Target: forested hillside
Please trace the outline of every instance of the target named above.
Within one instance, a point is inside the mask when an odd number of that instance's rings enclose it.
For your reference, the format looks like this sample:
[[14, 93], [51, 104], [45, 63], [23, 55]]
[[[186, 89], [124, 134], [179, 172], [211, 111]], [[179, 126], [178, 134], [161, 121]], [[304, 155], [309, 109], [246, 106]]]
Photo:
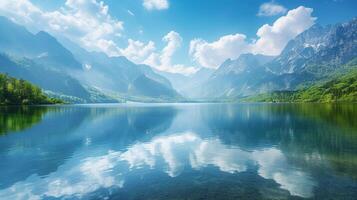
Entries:
[[64, 103], [60, 100], [54, 99], [55, 98], [50, 98], [43, 94], [42, 90], [38, 87], [34, 85], [27, 81], [21, 79], [21, 80], [10, 77], [5, 74], [0, 74], [0, 105], [28, 105], [41, 104], [45, 104]]
[[267, 94], [263, 94], [256, 96], [243, 99], [243, 101], [268, 102], [357, 102], [357, 70], [352, 70], [351, 72], [323, 83], [321, 84], [316, 84], [308, 88], [295, 91], [278, 91], [271, 93]]

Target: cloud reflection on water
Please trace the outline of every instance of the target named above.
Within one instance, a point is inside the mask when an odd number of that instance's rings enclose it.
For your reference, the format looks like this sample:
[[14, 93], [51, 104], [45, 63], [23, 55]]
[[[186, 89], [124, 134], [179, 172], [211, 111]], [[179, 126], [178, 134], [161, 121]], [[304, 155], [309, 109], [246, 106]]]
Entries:
[[125, 152], [113, 151], [109, 151], [106, 155], [90, 157], [82, 154], [82, 158], [74, 156], [54, 172], [45, 177], [41, 177], [37, 175], [33, 175], [24, 181], [18, 182], [6, 189], [0, 191], [0, 198], [9, 199], [40, 199], [46, 197], [68, 197], [75, 196], [79, 198], [83, 197], [102, 188], [118, 188], [125, 187], [125, 176], [138, 169], [144, 168], [153, 169], [161, 169], [171, 177], [176, 177], [180, 175], [185, 168], [191, 168], [195, 170], [199, 170], [208, 166], [212, 166], [217, 167], [220, 171], [230, 173], [239, 173], [247, 170], [250, 164], [255, 164], [258, 168], [258, 174], [265, 179], [271, 179], [280, 184], [282, 189], [288, 190], [291, 194], [303, 197], [311, 197], [313, 188], [315, 184], [308, 174], [298, 169], [295, 169], [289, 164], [284, 155], [280, 150], [274, 147], [251, 151], [245, 151], [236, 146], [223, 144], [219, 139], [215, 138], [202, 139], [198, 134], [191, 132], [186, 132], [172, 135], [156, 137], [150, 141], [145, 143], [137, 143], [130, 147]]
[[288, 190], [291, 194], [303, 197], [311, 197], [314, 183], [308, 174], [290, 166], [283, 153], [279, 150], [273, 147], [260, 150], [256, 150], [251, 152], [242, 150], [235, 146], [230, 146], [223, 144], [218, 138], [212, 138], [205, 140], [200, 138], [197, 134], [190, 132], [180, 134], [157, 138], [148, 143], [139, 143], [134, 145], [121, 155], [122, 159], [128, 161], [131, 168], [140, 167], [146, 165], [152, 168], [156, 168], [156, 161], [162, 160], [166, 163], [167, 167], [166, 173], [173, 177], [178, 176], [186, 166], [188, 166], [198, 170], [204, 167], [211, 166], [218, 167], [220, 171], [230, 173], [241, 172], [246, 171], [249, 163], [255, 163], [258, 167], [258, 174], [264, 178], [268, 179], [272, 179], [276, 182], [281, 185], [281, 188]]

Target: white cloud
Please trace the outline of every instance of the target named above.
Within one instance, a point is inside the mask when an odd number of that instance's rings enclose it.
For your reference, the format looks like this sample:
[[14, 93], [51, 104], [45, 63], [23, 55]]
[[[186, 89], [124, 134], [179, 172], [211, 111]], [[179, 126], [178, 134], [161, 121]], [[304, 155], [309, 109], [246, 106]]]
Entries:
[[187, 66], [180, 64], [172, 64], [172, 58], [177, 50], [181, 47], [182, 42], [182, 38], [176, 31], [171, 31], [161, 39], [167, 45], [160, 51], [156, 51], [155, 44], [154, 42], [150, 41], [146, 44], [140, 41], [136, 41], [129, 39], [128, 42], [128, 46], [124, 49], [120, 49], [120, 53], [125, 56], [130, 60], [136, 63], [149, 65], [157, 69], [157, 70], [174, 73], [179, 73], [188, 75], [189, 74], [195, 73], [198, 69], [194, 67]]
[[180, 48], [182, 42], [182, 38], [181, 37], [177, 32], [171, 31], [165, 36], [164, 36], [162, 40], [167, 43], [167, 44], [162, 51], [161, 57], [161, 61], [162, 65], [171, 65], [171, 59], [173, 55], [178, 48]]
[[211, 68], [215, 68], [218, 66], [228, 58], [232, 58], [233, 59], [238, 58], [240, 54], [250, 52], [250, 47], [246, 40], [246, 36], [242, 34], [236, 34], [234, 35], [227, 35], [222, 37], [218, 40], [211, 43], [209, 43], [201, 39], [195, 39], [190, 42], [190, 48], [189, 52], [192, 57], [200, 64], [205, 67]]
[[258, 14], [258, 16], [272, 16], [281, 14], [285, 14], [287, 11], [287, 9], [283, 6], [273, 2], [267, 2], [269, 3], [264, 3], [260, 6]]
[[198, 69], [194, 67], [186, 66], [179, 64], [172, 64], [172, 58], [174, 54], [180, 47], [182, 42], [182, 38], [181, 37], [177, 32], [171, 31], [165, 36], [164, 36], [162, 40], [167, 43], [160, 53], [152, 53], [144, 62], [144, 63], [154, 67], [155, 68], [159, 70], [174, 73], [179, 73], [188, 75], [189, 74], [195, 73]]
[[139, 41], [135, 41], [131, 39], [128, 40], [128, 45], [125, 49], [121, 49], [121, 54], [125, 56], [132, 61], [136, 63], [142, 63], [154, 50], [155, 52], [155, 43], [151, 41], [150, 40], [147, 44], [143, 44], [145, 43]]
[[313, 9], [301, 6], [297, 8], [289, 11], [286, 16], [283, 16], [278, 19], [271, 25], [265, 24], [258, 30], [257, 35], [259, 38], [256, 42], [254, 46], [254, 53], [259, 53], [267, 55], [278, 55], [288, 42], [299, 34], [311, 27], [315, 23], [316, 18], [311, 16]]
[[169, 8], [169, 4], [168, 0], [143, 0], [143, 6], [148, 10], [162, 10], [167, 9]]
[[195, 39], [191, 41], [189, 53], [195, 61], [197, 61], [201, 66], [209, 68], [216, 68], [228, 58], [234, 59], [239, 57], [243, 53], [249, 53], [269, 55], [278, 55], [290, 40], [294, 38], [299, 34], [311, 27], [317, 18], [311, 16], [313, 9], [301, 6], [289, 11], [286, 15], [279, 18], [271, 25], [266, 24], [259, 28], [257, 32], [258, 39], [251, 42], [249, 42], [244, 34], [224, 35], [216, 41], [210, 43], [202, 39]]
[[52, 11], [46, 11], [41, 9], [33, 4], [28, 0], [14, 0], [10, 1], [0, 1], [0, 12], [3, 15], [8, 17], [18, 23], [24, 25], [32, 31], [44, 30], [50, 33], [64, 36], [81, 45], [89, 50], [97, 50], [102, 51], [110, 55], [118, 55], [118, 48], [114, 41], [115, 38], [120, 35], [119, 33], [123, 31], [123, 22], [113, 19], [108, 13], [109, 7], [101, 1], [93, 0], [67, 0], [64, 5], [60, 9]]

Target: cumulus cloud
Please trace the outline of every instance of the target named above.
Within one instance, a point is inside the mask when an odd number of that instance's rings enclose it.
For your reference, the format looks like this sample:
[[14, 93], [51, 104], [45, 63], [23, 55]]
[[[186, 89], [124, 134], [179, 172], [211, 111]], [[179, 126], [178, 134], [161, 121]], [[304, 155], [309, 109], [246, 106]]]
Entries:
[[85, 0], [67, 0], [63, 6], [60, 9], [52, 11], [46, 11], [34, 5], [28, 0], [14, 0], [10, 1], [0, 1], [0, 12], [14, 21], [25, 26], [33, 31], [44, 30], [53, 34], [60, 34], [68, 38], [86, 48], [90, 50], [95, 50], [102, 51], [110, 55], [118, 55], [118, 48], [114, 41], [116, 37], [121, 35], [119, 33], [123, 31], [123, 22], [112, 18], [108, 13], [109, 7], [101, 1], [93, 0], [83, 1]]
[[267, 2], [269, 3], [264, 3], [260, 6], [258, 14], [258, 16], [272, 16], [281, 14], [285, 14], [287, 11], [287, 9], [283, 6], [273, 2]]
[[130, 39], [128, 41], [128, 46], [124, 49], [122, 49], [120, 50], [122, 55], [124, 55], [129, 59], [134, 62], [138, 63], [142, 63], [154, 50], [155, 52], [155, 43], [151, 41], [150, 41], [146, 44], [140, 41], [137, 41]]
[[167, 9], [169, 8], [169, 4], [168, 0], [143, 0], [143, 6], [148, 10], [162, 10]]
[[162, 53], [160, 57], [161, 59], [161, 63], [164, 65], [170, 65], [171, 63], [171, 59], [173, 55], [178, 48], [180, 48], [182, 42], [182, 38], [181, 37], [177, 32], [171, 31], [165, 36], [164, 36], [162, 40], [167, 43], [167, 44], [162, 51]]
[[189, 53], [194, 60], [204, 67], [211, 68], [218, 68], [220, 64], [229, 58], [234, 59], [238, 58], [242, 53], [249, 53], [269, 55], [279, 55], [283, 49], [290, 40], [294, 38], [299, 34], [311, 27], [315, 23], [316, 18], [312, 16], [313, 9], [301, 6], [292, 10], [291, 10], [285, 15], [276, 20], [272, 25], [266, 24], [259, 28], [257, 32], [257, 39], [253, 41], [249, 41], [245, 35], [237, 33], [238, 34], [223, 36], [216, 41], [212, 42], [208, 42], [202, 39], [195, 39], [190, 42], [190, 48]]
[[206, 42], [205, 40], [199, 39], [195, 39], [190, 42], [190, 48], [189, 53], [194, 59], [196, 61], [205, 67], [211, 68], [215, 68], [218, 66], [228, 58], [232, 58], [233, 59], [238, 58], [240, 54], [250, 52], [250, 47], [246, 40], [246, 36], [242, 34], [236, 34], [234, 35], [227, 35], [222, 37], [218, 40], [211, 43]]
[[183, 39], [176, 31], [171, 31], [161, 39], [167, 44], [162, 50], [158, 51], [156, 50], [154, 42], [150, 41], [146, 44], [140, 41], [136, 41], [129, 39], [128, 42], [128, 47], [120, 50], [121, 54], [125, 56], [132, 61], [136, 63], [149, 65], [157, 69], [157, 70], [174, 73], [179, 73], [188, 75], [189, 74], [195, 73], [198, 69], [194, 67], [182, 65], [183, 64], [173, 64], [172, 59], [175, 53], [181, 46]]
[[174, 73], [179, 73], [188, 75], [189, 74], [195, 73], [198, 69], [194, 67], [186, 66], [179, 64], [172, 64], [172, 58], [175, 52], [181, 47], [182, 39], [180, 35], [176, 32], [172, 31], [162, 38], [163, 42], [166, 42], [166, 46], [164, 47], [160, 53], [153, 53], [148, 57], [144, 63], [154, 67], [159, 70]]
[[268, 55], [278, 55], [288, 42], [299, 34], [311, 27], [315, 23], [316, 18], [311, 16], [313, 9], [301, 6], [297, 8], [289, 11], [287, 15], [283, 16], [278, 19], [271, 25], [265, 24], [258, 30], [257, 35], [259, 38], [256, 42], [254, 46], [254, 52], [263, 54]]

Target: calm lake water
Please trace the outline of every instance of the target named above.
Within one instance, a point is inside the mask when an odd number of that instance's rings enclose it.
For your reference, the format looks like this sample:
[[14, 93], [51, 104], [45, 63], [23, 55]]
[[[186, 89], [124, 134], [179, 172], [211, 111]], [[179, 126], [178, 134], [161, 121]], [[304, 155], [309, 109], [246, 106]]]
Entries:
[[124, 199], [306, 199], [357, 199], [357, 105], [347, 104], [340, 105], [306, 104], [124, 104], [122, 105], [95, 105], [40, 107], [0, 107], [0, 199]]

